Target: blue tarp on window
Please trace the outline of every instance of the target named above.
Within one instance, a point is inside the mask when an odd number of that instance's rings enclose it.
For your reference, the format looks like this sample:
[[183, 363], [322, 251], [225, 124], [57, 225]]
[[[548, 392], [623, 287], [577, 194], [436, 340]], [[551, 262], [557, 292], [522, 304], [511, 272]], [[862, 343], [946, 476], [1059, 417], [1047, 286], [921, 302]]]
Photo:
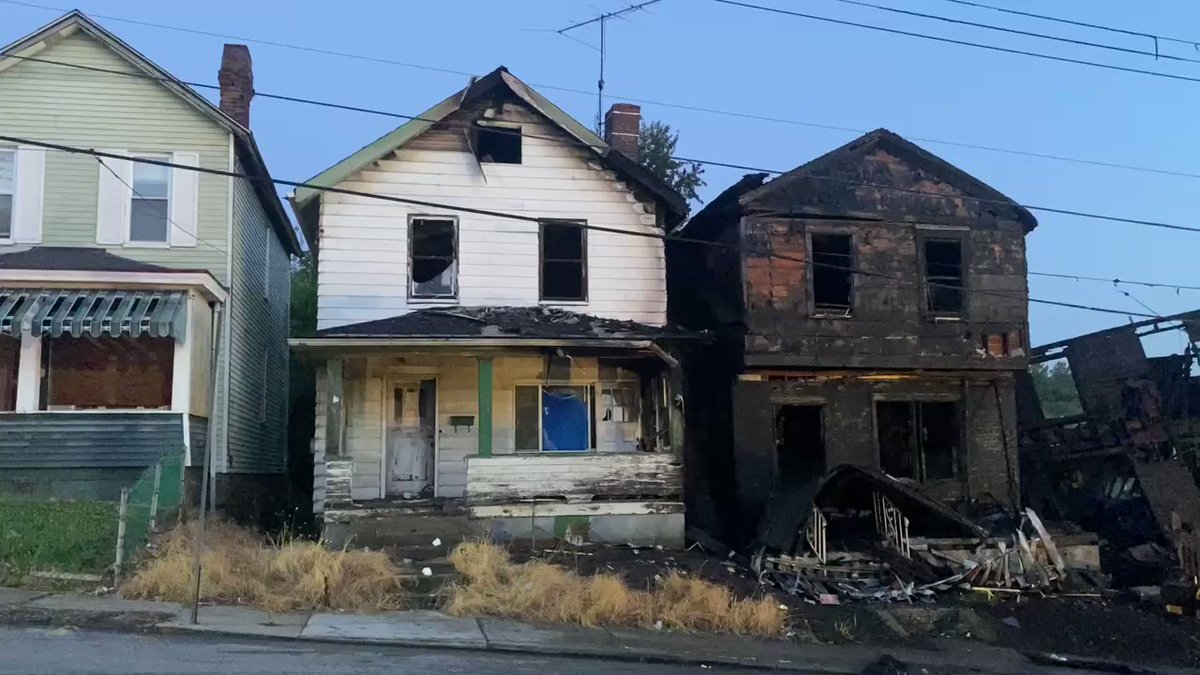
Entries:
[[587, 389], [579, 387], [544, 387], [542, 395], [543, 412], [542, 417], [543, 451], [554, 452], [584, 452], [589, 450], [589, 418], [587, 406]]

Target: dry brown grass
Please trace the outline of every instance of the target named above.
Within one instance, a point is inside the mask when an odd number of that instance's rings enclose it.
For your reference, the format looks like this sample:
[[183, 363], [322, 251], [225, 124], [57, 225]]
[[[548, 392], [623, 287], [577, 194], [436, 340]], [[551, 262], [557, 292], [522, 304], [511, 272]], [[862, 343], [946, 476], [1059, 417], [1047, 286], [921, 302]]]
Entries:
[[469, 542], [458, 545], [451, 555], [451, 561], [463, 579], [451, 587], [445, 607], [448, 613], [459, 616], [483, 615], [500, 616], [545, 623], [575, 623], [587, 626], [619, 626], [649, 628], [658, 626], [681, 631], [705, 631], [769, 637], [780, 636], [785, 629], [785, 614], [771, 598], [736, 599], [726, 587], [673, 573], [668, 575], [653, 589], [645, 591], [632, 589], [617, 575], [581, 576], [540, 560], [515, 565], [504, 548], [485, 542]]
[[[249, 531], [220, 522], [207, 526], [202, 557], [201, 599], [251, 605], [273, 612], [308, 609], [377, 610], [397, 609], [402, 605], [403, 583], [402, 571], [382, 552], [340, 550], [329, 550], [322, 543], [297, 539], [267, 542]], [[121, 590], [129, 597], [185, 602], [192, 600], [195, 528], [185, 525], [172, 530], [159, 540], [157, 553], [146, 561]]]

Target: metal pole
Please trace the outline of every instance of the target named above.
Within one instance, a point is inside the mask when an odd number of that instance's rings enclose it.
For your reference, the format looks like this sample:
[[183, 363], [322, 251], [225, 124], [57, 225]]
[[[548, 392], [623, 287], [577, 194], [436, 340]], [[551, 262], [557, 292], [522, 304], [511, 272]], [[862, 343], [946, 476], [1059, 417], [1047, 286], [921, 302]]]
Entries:
[[600, 16], [600, 73], [598, 83], [597, 131], [597, 134], [603, 137], [603, 126], [604, 122], [603, 111], [603, 91], [605, 84], [604, 76], [606, 49], [606, 26], [607, 16]]
[[194, 584], [193, 599], [190, 617], [190, 623], [194, 625], [198, 622], [198, 611], [201, 581], [201, 558], [206, 515], [209, 504], [208, 494], [213, 455], [215, 451], [216, 434], [213, 422], [218, 417], [216, 413], [218, 372], [222, 332], [223, 305], [219, 303], [214, 306], [214, 317], [213, 346], [211, 351], [209, 376], [209, 403], [208, 410], [210, 423], [206, 435], [205, 452], [202, 463], [202, 477], [200, 493], [200, 507], [197, 532], [193, 543], [194, 553], [193, 568]]
[[126, 536], [128, 500], [129, 494], [128, 488], [122, 488], [120, 495], [120, 501], [118, 519], [118, 527], [115, 556], [114, 569], [114, 587], [118, 587], [120, 582], [121, 572], [124, 562], [124, 549]]
[[162, 464], [161, 458], [155, 465], [154, 479], [150, 510], [149, 528], [151, 532], [156, 529], [156, 520], [160, 491]]

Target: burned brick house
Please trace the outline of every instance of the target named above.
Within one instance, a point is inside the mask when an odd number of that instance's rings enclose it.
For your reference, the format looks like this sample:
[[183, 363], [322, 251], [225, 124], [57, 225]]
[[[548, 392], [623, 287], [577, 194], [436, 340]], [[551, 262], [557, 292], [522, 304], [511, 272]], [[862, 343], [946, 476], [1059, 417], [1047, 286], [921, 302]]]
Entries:
[[744, 543], [751, 536], [770, 497], [784, 489], [815, 485], [830, 469], [842, 464], [872, 467], [920, 485], [928, 495], [943, 499], [986, 498], [1014, 504], [1018, 493], [1014, 375], [1026, 368], [1028, 321], [1025, 237], [1038, 223], [1028, 211], [984, 183], [894, 133], [881, 128], [768, 182], [765, 174], [747, 175], [699, 212], [667, 247], [669, 310], [672, 320], [691, 330], [712, 330], [719, 339], [704, 367], [690, 372], [689, 423], [704, 445], [688, 463], [689, 515], [695, 525]]

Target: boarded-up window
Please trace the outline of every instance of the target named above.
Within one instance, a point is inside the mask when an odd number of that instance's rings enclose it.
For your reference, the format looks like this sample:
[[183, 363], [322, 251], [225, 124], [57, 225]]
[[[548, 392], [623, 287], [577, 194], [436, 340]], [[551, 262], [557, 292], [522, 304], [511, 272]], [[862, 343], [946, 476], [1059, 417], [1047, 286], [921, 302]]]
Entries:
[[45, 384], [46, 402], [48, 409], [137, 408], [168, 408], [171, 402], [174, 341], [169, 338], [81, 338], [61, 337], [47, 340]]
[[15, 407], [16, 392], [17, 388], [20, 343], [17, 339], [7, 336], [0, 336], [0, 411], [13, 411]]
[[852, 236], [847, 234], [827, 234], [815, 233], [811, 236], [812, 256], [813, 298], [815, 311], [824, 313], [849, 314], [852, 306], [852, 275], [851, 271], [852, 251]]
[[587, 297], [586, 232], [586, 221], [569, 221], [547, 220], [540, 223], [541, 238], [540, 258], [541, 270], [540, 299], [546, 301], [585, 301]]
[[958, 240], [942, 239], [932, 239], [924, 241], [924, 273], [928, 311], [943, 314], [960, 314], [964, 308], [962, 243]]
[[883, 401], [876, 404], [876, 414], [880, 467], [883, 471], [895, 477], [910, 478], [922, 481], [953, 478], [956, 472], [956, 459], [961, 437], [957, 402], [915, 401]]
[[424, 217], [412, 219], [410, 237], [410, 293], [412, 298], [454, 298], [457, 294], [457, 257], [456, 224], [453, 219]]

